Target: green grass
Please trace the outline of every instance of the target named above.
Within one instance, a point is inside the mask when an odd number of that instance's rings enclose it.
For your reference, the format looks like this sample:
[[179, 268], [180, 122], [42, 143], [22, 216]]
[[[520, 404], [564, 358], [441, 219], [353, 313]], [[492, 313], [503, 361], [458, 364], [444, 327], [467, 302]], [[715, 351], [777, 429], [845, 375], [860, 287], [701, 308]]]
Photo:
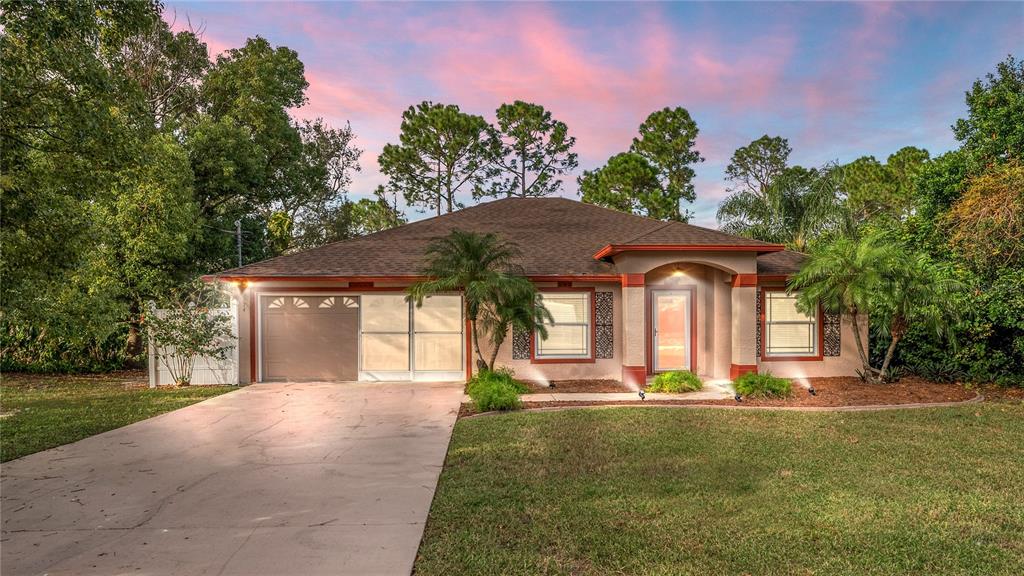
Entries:
[[136, 376], [123, 374], [78, 376], [58, 375], [5, 375], [0, 382], [0, 461], [6, 461], [71, 442], [195, 403], [235, 389], [229, 386], [193, 386], [181, 388], [163, 387], [156, 389], [145, 388]]
[[1024, 406], [1018, 402], [938, 409], [853, 413], [817, 413], [631, 408], [511, 414], [458, 421], [416, 563], [416, 576], [451, 574], [635, 574], [640, 575], [741, 574], [758, 575], [1023, 574], [1024, 565]]

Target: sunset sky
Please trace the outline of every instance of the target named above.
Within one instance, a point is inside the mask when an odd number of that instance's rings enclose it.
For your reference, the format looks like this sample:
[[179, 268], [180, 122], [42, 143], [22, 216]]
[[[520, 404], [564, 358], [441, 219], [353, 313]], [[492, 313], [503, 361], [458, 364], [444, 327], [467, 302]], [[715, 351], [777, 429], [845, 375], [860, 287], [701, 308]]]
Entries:
[[[298, 118], [322, 117], [335, 126], [350, 122], [364, 151], [352, 191], [355, 198], [366, 196], [383, 180], [375, 161], [384, 144], [397, 141], [402, 110], [423, 100], [450, 103], [491, 120], [498, 105], [520, 99], [542, 104], [576, 136], [581, 170], [599, 167], [612, 155], [627, 149], [640, 123], [650, 112], [669, 105], [688, 108], [700, 128], [698, 148], [707, 161], [697, 166], [695, 224], [715, 226], [714, 212], [726, 189], [722, 174], [734, 149], [766, 133], [788, 138], [794, 151], [791, 162], [809, 166], [871, 154], [882, 159], [904, 145], [915, 145], [937, 154], [956, 145], [948, 126], [965, 112], [963, 94], [973, 80], [992, 70], [1008, 54], [1024, 56], [1024, 3], [645, 3], [475, 4], [453, 3], [212, 3], [168, 2], [164, 16], [179, 29], [189, 24], [202, 31], [212, 54], [240, 45], [256, 34], [297, 51], [306, 68], [309, 103], [293, 113]], [[574, 177], [562, 194], [577, 197]]]

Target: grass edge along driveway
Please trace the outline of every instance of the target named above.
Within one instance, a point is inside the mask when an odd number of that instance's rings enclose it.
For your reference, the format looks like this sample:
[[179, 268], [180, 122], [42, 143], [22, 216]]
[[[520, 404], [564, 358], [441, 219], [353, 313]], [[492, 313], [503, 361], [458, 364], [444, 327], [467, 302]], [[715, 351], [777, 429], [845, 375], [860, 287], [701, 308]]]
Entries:
[[950, 408], [861, 413], [811, 413], [633, 408], [512, 414], [459, 421], [456, 427], [419, 552], [415, 574], [682, 574], [1024, 574], [1024, 404], [1005, 402]]
[[42, 375], [4, 374], [0, 383], [0, 463], [72, 442], [164, 413], [237, 389], [231, 386], [203, 386], [146, 388], [143, 373], [116, 373], [95, 375]]

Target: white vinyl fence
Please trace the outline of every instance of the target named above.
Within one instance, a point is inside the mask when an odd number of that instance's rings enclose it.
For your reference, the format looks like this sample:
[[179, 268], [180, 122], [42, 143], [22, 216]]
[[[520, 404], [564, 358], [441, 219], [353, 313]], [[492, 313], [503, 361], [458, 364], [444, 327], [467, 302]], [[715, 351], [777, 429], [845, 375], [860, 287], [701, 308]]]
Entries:
[[[191, 381], [191, 385], [238, 385], [238, 322], [236, 301], [232, 300], [230, 307], [210, 310], [210, 314], [218, 314], [231, 317], [231, 331], [234, 338], [234, 347], [228, 354], [226, 360], [221, 360], [205, 357], [200, 357], [196, 359]], [[166, 353], [173, 354], [173, 350], [158, 349], [150, 338], [148, 356], [149, 386], [154, 387], [161, 385], [171, 385], [176, 384], [159, 355]], [[155, 314], [164, 314], [165, 310], [157, 309]]]

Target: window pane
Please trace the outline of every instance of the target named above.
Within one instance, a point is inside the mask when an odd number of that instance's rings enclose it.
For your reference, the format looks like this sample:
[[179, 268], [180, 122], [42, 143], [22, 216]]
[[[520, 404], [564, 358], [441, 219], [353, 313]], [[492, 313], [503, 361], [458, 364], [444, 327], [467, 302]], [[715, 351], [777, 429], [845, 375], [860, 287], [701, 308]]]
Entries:
[[415, 337], [415, 369], [421, 371], [458, 371], [462, 369], [462, 351], [464, 342], [461, 334], [443, 333], [417, 333]]
[[363, 333], [362, 338], [362, 371], [409, 371], [409, 334], [371, 334]]
[[815, 324], [773, 324], [768, 326], [768, 353], [777, 355], [794, 354], [811, 354], [815, 353], [814, 339]]
[[549, 293], [541, 295], [543, 303], [552, 316], [555, 324], [562, 323], [589, 323], [590, 306], [588, 293]]
[[363, 332], [407, 332], [409, 328], [409, 306], [403, 295], [363, 295], [362, 300], [362, 310], [361, 319]]
[[813, 321], [814, 318], [801, 313], [796, 309], [796, 297], [782, 292], [766, 292], [767, 321]]
[[433, 296], [425, 299], [422, 307], [414, 307], [414, 324], [416, 332], [462, 332], [461, 310], [462, 306], [462, 296], [442, 295], [440, 296]]
[[589, 334], [587, 326], [555, 325], [547, 328], [548, 338], [544, 341], [538, 335], [536, 339], [536, 356], [589, 356]]

